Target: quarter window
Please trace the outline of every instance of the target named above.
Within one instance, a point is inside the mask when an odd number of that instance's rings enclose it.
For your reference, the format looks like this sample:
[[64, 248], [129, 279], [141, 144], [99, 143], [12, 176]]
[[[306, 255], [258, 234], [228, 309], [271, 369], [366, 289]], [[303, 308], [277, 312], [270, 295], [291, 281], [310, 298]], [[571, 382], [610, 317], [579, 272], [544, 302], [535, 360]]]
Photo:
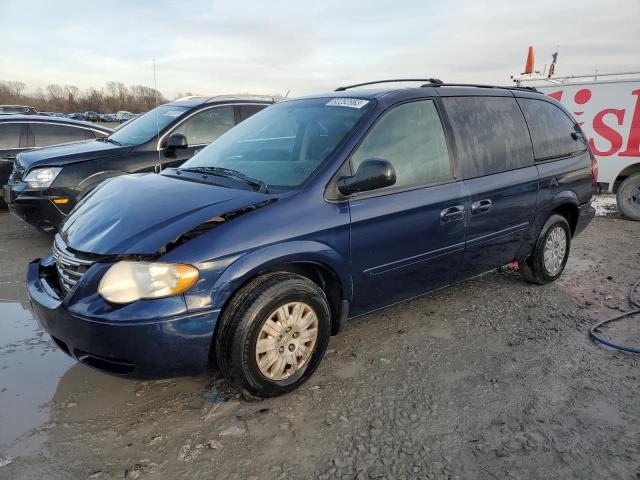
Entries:
[[454, 134], [458, 162], [464, 178], [472, 178], [525, 167], [533, 164], [533, 157], [531, 141], [523, 115], [514, 98], [498, 97], [469, 97], [448, 97], [443, 100]]
[[570, 155], [585, 150], [586, 146], [581, 137], [575, 137], [571, 135], [576, 133], [576, 126], [574, 121], [564, 112], [554, 104], [540, 100], [519, 98], [518, 102], [521, 106], [531, 133], [536, 160], [543, 160]]
[[44, 123], [31, 123], [30, 126], [31, 132], [34, 138], [34, 145], [37, 147], [44, 147], [52, 145], [78, 141], [86, 140], [85, 129], [63, 125], [50, 124]]
[[388, 160], [396, 169], [396, 183], [388, 189], [404, 188], [441, 182], [452, 178], [450, 162], [443, 128], [437, 110], [432, 100], [407, 103], [394, 108], [386, 113], [373, 127], [351, 158], [354, 172], [363, 161], [374, 158]]
[[2, 123], [0, 126], [0, 148], [5, 149], [16, 148], [20, 148], [20, 139], [22, 127], [22, 124], [16, 123]]
[[235, 120], [233, 107], [220, 107], [204, 110], [194, 115], [179, 126], [173, 133], [179, 133], [185, 135], [189, 145], [199, 145], [208, 144], [212, 142], [235, 125]]
[[237, 111], [237, 119], [239, 123], [246, 119], [265, 108], [265, 107], [269, 105], [243, 105], [236, 107]]

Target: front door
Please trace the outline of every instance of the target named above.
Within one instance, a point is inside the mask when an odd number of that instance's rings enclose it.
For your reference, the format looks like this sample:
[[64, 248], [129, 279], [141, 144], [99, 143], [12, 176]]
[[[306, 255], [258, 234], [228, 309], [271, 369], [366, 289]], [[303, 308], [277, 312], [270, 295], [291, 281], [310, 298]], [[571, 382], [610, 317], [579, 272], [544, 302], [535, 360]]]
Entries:
[[187, 139], [188, 147], [171, 150], [162, 149], [160, 158], [161, 168], [176, 167], [180, 165], [234, 126], [236, 123], [236, 115], [233, 106], [221, 106], [204, 109], [188, 117], [166, 136], [165, 139], [172, 135], [177, 133], [185, 135]]
[[434, 100], [418, 100], [392, 107], [379, 118], [351, 158], [353, 171], [364, 160], [374, 158], [388, 160], [396, 170], [396, 184], [387, 188], [354, 196], [350, 199], [351, 225], [351, 264], [354, 283], [354, 296], [350, 313], [355, 316], [445, 286], [453, 281], [461, 260], [465, 237], [466, 193], [463, 183], [454, 179], [444, 132]]

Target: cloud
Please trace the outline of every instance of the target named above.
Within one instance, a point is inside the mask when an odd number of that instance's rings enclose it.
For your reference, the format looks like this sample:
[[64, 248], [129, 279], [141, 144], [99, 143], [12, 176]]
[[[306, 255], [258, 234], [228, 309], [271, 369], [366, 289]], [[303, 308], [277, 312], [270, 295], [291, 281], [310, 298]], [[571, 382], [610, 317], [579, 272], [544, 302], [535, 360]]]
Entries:
[[19, 3], [0, 0], [0, 29], [3, 33], [3, 53], [0, 57], [0, 70], [4, 79], [25, 81], [32, 90], [50, 83], [75, 84], [82, 88], [102, 85], [109, 80], [153, 86], [152, 58], [156, 59], [159, 89], [169, 96], [186, 91], [215, 94], [238, 92], [273, 93], [291, 90], [294, 96], [327, 90], [341, 84], [380, 78], [415, 76], [434, 76], [447, 81], [508, 84], [510, 75], [521, 72], [528, 45], [535, 45], [539, 70], [550, 61], [550, 54], [560, 45], [558, 73], [576, 74], [593, 72], [639, 70], [636, 44], [640, 34], [640, 3], [636, 0], [574, 0], [537, 0], [534, 6], [511, 1], [478, 2], [474, 1], [429, 2], [408, 0], [295, 2], [229, 1], [144, 2], [112, 1], [96, 9], [87, 4], [62, 0], [29, 2], [29, 9]]

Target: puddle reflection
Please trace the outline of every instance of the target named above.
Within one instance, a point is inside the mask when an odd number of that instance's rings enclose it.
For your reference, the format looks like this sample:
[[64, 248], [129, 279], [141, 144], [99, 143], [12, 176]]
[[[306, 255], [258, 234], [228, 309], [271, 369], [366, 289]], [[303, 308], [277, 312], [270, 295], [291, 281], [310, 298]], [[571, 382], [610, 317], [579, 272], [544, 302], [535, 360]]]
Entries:
[[48, 403], [58, 387], [58, 381], [74, 362], [56, 348], [52, 341], [40, 328], [30, 312], [28, 298], [23, 284], [19, 282], [5, 282], [0, 285], [0, 451], [4, 454], [24, 453], [24, 449], [38, 445], [38, 439], [24, 437], [29, 431], [48, 420], [49, 416]]

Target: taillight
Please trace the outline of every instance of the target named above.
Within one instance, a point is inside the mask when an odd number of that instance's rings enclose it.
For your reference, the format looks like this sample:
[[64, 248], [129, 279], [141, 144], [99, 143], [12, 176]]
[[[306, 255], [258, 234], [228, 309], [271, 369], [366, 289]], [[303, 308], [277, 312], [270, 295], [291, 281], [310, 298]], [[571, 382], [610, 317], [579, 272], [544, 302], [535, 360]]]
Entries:
[[591, 172], [594, 184], [597, 184], [598, 178], [598, 166], [597, 161], [593, 153], [592, 153], [590, 149], [589, 152], [591, 160]]

